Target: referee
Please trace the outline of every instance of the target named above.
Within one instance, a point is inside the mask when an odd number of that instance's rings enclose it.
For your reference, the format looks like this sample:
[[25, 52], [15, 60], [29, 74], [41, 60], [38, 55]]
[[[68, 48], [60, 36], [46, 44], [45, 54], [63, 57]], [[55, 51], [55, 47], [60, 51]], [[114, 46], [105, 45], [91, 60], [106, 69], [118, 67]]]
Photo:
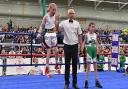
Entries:
[[70, 8], [69, 10], [68, 8], [68, 19], [63, 21], [59, 24], [60, 29], [58, 30], [63, 31], [64, 37], [63, 41], [64, 45], [64, 49], [65, 63], [65, 85], [64, 89], [69, 89], [69, 85], [70, 81], [69, 83], [70, 67], [70, 63], [72, 59], [72, 75], [73, 79], [72, 77], [73, 81], [72, 80], [73, 84], [73, 88], [78, 89], [79, 89], [78, 85], [77, 84], [77, 65], [78, 49], [78, 43], [80, 43], [80, 48], [82, 51], [82, 40], [81, 36], [82, 32], [79, 22], [78, 22], [75, 20], [74, 19], [75, 12], [74, 9]]

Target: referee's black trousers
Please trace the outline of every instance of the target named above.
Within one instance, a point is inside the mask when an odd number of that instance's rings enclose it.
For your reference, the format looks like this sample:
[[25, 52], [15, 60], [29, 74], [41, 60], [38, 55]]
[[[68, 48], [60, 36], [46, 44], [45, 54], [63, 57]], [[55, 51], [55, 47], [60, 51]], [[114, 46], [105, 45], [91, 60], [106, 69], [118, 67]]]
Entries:
[[65, 84], [69, 84], [70, 82], [69, 83], [70, 73], [70, 63], [72, 59], [72, 74], [73, 82], [72, 80], [73, 84], [77, 84], [77, 65], [78, 51], [78, 44], [72, 45], [70, 45], [64, 44], [64, 49], [65, 63]]

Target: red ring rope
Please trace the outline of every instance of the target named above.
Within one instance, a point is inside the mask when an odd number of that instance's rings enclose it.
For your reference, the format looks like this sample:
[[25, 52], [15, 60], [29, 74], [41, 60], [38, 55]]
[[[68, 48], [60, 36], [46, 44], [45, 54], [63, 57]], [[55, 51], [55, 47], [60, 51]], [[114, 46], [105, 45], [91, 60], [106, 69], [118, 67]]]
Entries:
[[[60, 56], [64, 56], [64, 54], [32, 54], [32, 56], [36, 57], [37, 55], [37, 57], [41, 56], [39, 57], [44, 56], [48, 56], [46, 55], [52, 56], [56, 56], [56, 55]], [[31, 54], [0, 54], [0, 56], [31, 56]], [[100, 55], [111, 55], [111, 53], [97, 53]], [[128, 56], [128, 54], [125, 55]], [[122, 55], [121, 53], [120, 55]]]

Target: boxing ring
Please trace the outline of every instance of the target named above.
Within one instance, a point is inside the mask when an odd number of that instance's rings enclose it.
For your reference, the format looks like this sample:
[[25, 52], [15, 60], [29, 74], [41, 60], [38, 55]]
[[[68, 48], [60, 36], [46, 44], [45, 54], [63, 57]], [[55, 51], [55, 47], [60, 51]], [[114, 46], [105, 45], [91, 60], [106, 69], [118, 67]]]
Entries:
[[[45, 56], [46, 58], [47, 54], [36, 54], [32, 52], [33, 47], [38, 46], [36, 47], [41, 47], [41, 44], [33, 44], [32, 39], [33, 41], [33, 33], [18, 33], [4, 32], [0, 32], [0, 34], [13, 34], [14, 38], [15, 36], [24, 35], [28, 35], [31, 37], [31, 41], [30, 44], [26, 44], [10, 43], [0, 43], [0, 45], [4, 45], [21, 46], [29, 46], [30, 48], [31, 49], [29, 54], [18, 54], [20, 53], [14, 54], [7, 54], [9, 53], [4, 54], [0, 54], [0, 57], [3, 57], [7, 59], [6, 64], [3, 64], [2, 61], [3, 61], [1, 58], [0, 63], [0, 76], [1, 74], [0, 81], [0, 89], [47, 89], [62, 89], [64, 86], [64, 61], [63, 54], [58, 54], [58, 56], [62, 57], [62, 63], [58, 64], [61, 65], [61, 74], [57, 74], [54, 68], [55, 62], [55, 57], [54, 59], [55, 54], [50, 54], [50, 56], [54, 56], [50, 58], [50, 72], [52, 72], [53, 76], [52, 78], [48, 78], [45, 76], [44, 75], [44, 67], [46, 63], [45, 62]], [[127, 89], [128, 85], [128, 78], [121, 73], [116, 73], [118, 72], [108, 70], [108, 65], [112, 63], [106, 57], [104, 62], [98, 62], [98, 64], [104, 64], [104, 72], [99, 72], [99, 79], [102, 83], [104, 88], [102, 89]], [[80, 63], [81, 67], [82, 68], [78, 69], [78, 83], [80, 87], [80, 89], [84, 89], [85, 76], [84, 67], [84, 62], [83, 57], [80, 57]], [[41, 68], [42, 74], [40, 75], [30, 75], [28, 76], [29, 71], [33, 66], [37, 66]], [[91, 72], [89, 77], [91, 81], [89, 81], [90, 87], [88, 88], [92, 89], [95, 89], [94, 82], [95, 82], [94, 79], [93, 72]], [[17, 59], [22, 56], [27, 56], [30, 58], [24, 58], [22, 63], [17, 63]], [[34, 64], [32, 61], [33, 57], [39, 57], [38, 59], [39, 63], [38, 64]], [[5, 67], [6, 67], [6, 75], [9, 75], [7, 76], [2, 76], [2, 68]], [[99, 53], [99, 55], [113, 55], [110, 53]], [[112, 44], [102, 44], [99, 46], [112, 46]], [[116, 70], [115, 66], [111, 66], [111, 70]], [[21, 71], [20, 73], [16, 71], [19, 68], [21, 68], [22, 73]], [[127, 44], [119, 44], [119, 46], [123, 46], [123, 45], [127, 46]], [[97, 36], [100, 37], [113, 37], [111, 36]], [[63, 47], [63, 45], [59, 45], [57, 46]], [[128, 62], [124, 64], [127, 66], [128, 64]], [[91, 71], [93, 71], [93, 69], [91, 66]], [[14, 76], [9, 76], [11, 75], [16, 75]], [[70, 89], [72, 89], [72, 88], [70, 85]], [[120, 52], [119, 55], [121, 55]], [[57, 35], [60, 36], [62, 35]], [[128, 55], [127, 53], [126, 55]], [[73, 84], [69, 84], [71, 85]], [[118, 63], [119, 65], [119, 62]], [[120, 82], [121, 81], [123, 82]]]

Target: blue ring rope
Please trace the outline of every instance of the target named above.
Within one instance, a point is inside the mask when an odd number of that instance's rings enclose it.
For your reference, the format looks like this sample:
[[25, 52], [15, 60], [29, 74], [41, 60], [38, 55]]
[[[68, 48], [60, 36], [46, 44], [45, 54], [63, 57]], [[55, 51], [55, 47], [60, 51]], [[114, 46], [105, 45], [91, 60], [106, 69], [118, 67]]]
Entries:
[[[0, 67], [2, 67], [6, 66], [10, 67], [23, 66], [45, 66], [47, 64], [14, 64], [16, 65], [12, 64], [7, 64], [9, 65], [0, 65]], [[97, 64], [111, 64], [111, 62], [97, 62]], [[84, 64], [88, 63], [88, 62], [84, 63], [78, 63], [80, 64]], [[64, 63], [62, 64], [57, 64], [60, 65], [66, 65]], [[51, 65], [57, 65], [55, 64], [49, 64], [49, 65], [53, 66]], [[126, 65], [128, 65], [128, 63], [123, 63]], [[92, 64], [94, 63], [89, 63], [91, 64]], [[118, 64], [120, 64], [119, 62]]]
[[9, 35], [7, 34], [19, 35], [32, 35], [32, 33], [21, 33], [17, 32], [19, 33], [9, 32], [0, 32], [0, 35], [6, 34]]
[[[25, 33], [17, 32], [19, 33], [9, 32], [0, 32], [0, 35], [7, 34], [20, 35], [33, 35], [38, 33]], [[100, 35], [98, 36], [96, 37], [111, 37], [113, 36], [105, 35]], [[57, 34], [57, 37], [63, 37], [65, 36], [61, 34]]]

